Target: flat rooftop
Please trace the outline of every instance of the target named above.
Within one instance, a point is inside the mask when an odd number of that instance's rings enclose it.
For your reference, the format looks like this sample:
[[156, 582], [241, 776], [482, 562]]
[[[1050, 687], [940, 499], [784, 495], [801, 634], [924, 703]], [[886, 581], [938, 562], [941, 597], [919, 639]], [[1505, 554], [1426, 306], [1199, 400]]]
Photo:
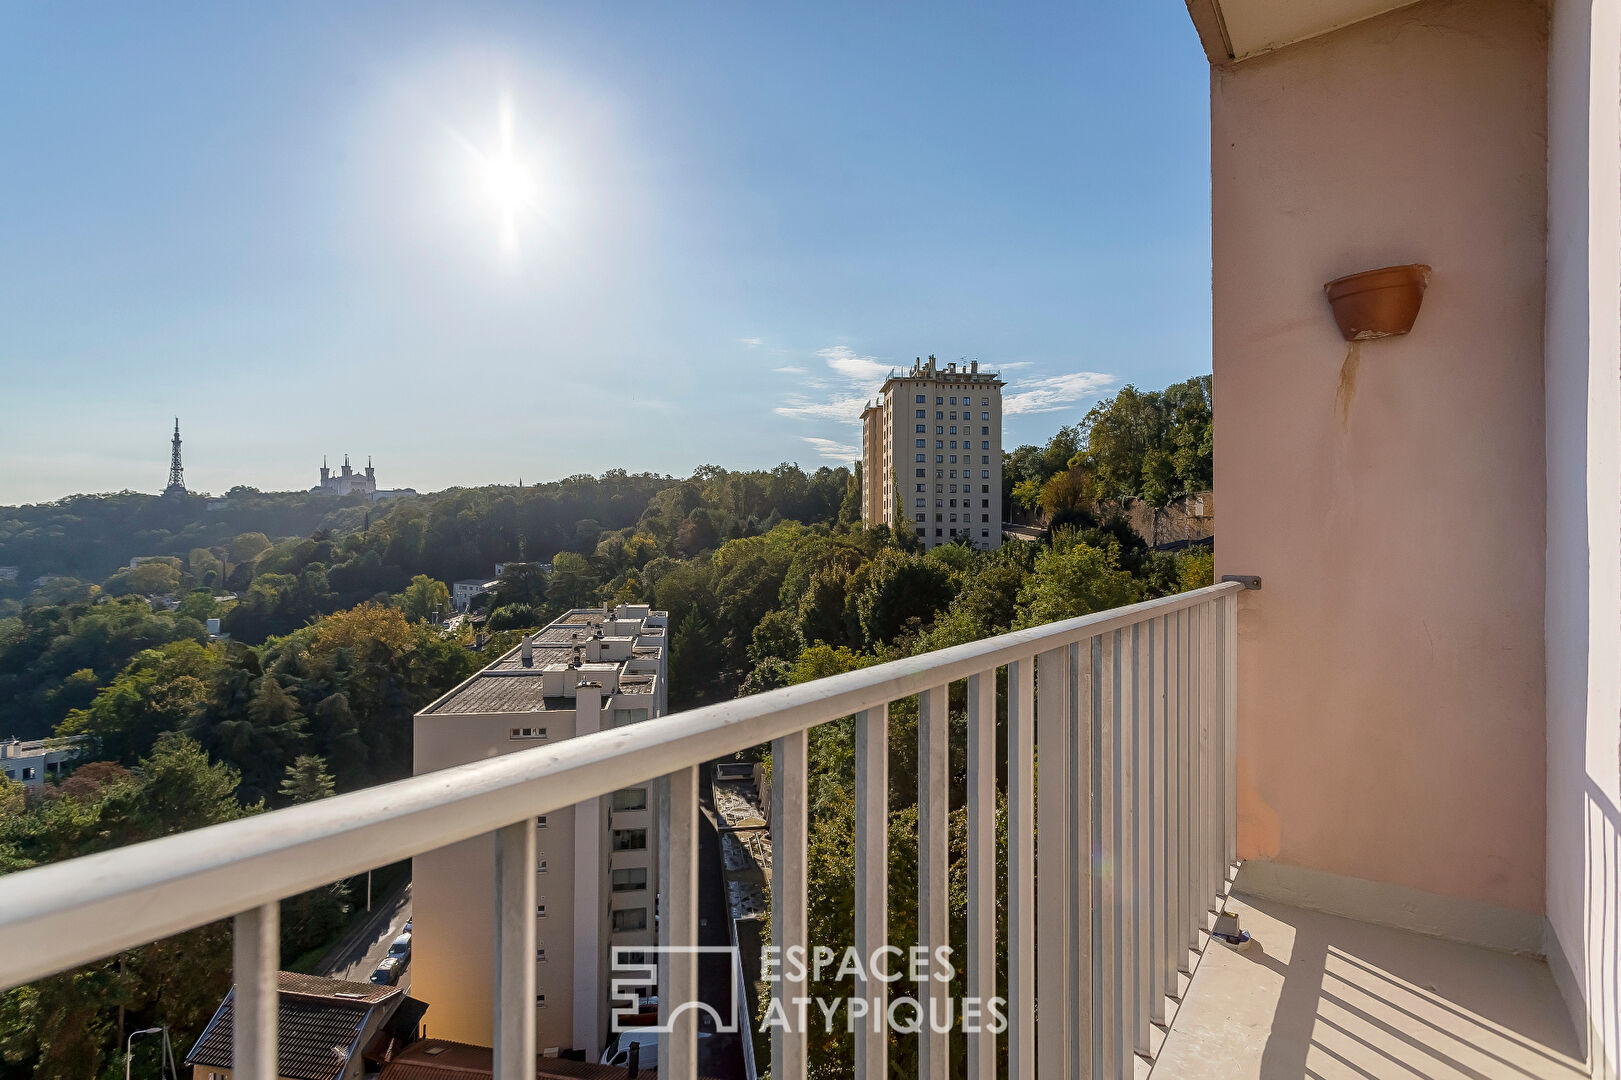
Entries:
[[[421, 710], [422, 714], [443, 715], [506, 714], [573, 712], [577, 701], [571, 694], [545, 693], [545, 669], [562, 666], [578, 673], [578, 681], [615, 685], [614, 694], [653, 696], [657, 677], [655, 671], [627, 670], [634, 663], [639, 669], [662, 658], [662, 647], [635, 644], [637, 640], [663, 636], [663, 626], [643, 626], [634, 634], [617, 634], [603, 626], [614, 616], [599, 609], [573, 609], [531, 636], [531, 663], [523, 663], [523, 645], [516, 646], [438, 700]], [[592, 641], [627, 652], [628, 659], [587, 660]], [[649, 619], [667, 617], [665, 612], [649, 612]]]

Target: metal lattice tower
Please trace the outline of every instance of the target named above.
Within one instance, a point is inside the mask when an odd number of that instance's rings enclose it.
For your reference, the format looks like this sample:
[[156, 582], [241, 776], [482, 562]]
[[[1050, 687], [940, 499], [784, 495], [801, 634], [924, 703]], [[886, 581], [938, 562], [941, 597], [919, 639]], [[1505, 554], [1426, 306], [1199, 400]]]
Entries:
[[182, 443], [179, 428], [178, 416], [176, 417], [172, 445], [171, 463], [168, 484], [164, 491], [164, 495], [179, 494], [187, 494], [183, 478], [183, 472], [181, 450]]

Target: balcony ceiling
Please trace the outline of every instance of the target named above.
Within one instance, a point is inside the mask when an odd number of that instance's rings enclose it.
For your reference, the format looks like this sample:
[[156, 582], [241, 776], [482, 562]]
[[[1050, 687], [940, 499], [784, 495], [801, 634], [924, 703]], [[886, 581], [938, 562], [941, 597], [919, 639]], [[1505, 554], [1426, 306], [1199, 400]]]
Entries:
[[1185, 0], [1211, 64], [1218, 64], [1243, 59], [1316, 36], [1409, 4], [1415, 0]]

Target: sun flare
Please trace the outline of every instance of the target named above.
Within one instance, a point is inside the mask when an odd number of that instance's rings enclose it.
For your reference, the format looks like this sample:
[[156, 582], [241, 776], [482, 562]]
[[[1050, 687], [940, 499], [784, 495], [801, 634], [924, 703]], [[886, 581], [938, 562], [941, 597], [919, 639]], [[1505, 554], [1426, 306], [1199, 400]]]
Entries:
[[527, 170], [507, 152], [488, 160], [485, 164], [485, 184], [488, 196], [503, 214], [512, 214], [523, 208], [531, 199], [533, 188], [532, 180]]
[[477, 183], [482, 189], [482, 195], [497, 217], [502, 246], [513, 253], [517, 250], [520, 218], [535, 208], [536, 190], [535, 178], [527, 161], [517, 153], [513, 109], [510, 101], [502, 101], [499, 120], [500, 142], [497, 152], [477, 155], [479, 166]]

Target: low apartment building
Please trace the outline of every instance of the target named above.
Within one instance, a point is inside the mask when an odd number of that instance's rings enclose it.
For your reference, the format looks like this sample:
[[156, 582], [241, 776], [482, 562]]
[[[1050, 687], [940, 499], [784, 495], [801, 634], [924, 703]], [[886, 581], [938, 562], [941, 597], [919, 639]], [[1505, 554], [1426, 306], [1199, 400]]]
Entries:
[[80, 753], [89, 740], [82, 736], [33, 740], [12, 739], [0, 742], [0, 773], [5, 779], [23, 784], [28, 787], [41, 787], [49, 779], [57, 778]]
[[[414, 751], [416, 774], [554, 744], [577, 736], [645, 721], [666, 712], [667, 615], [639, 604], [570, 611], [420, 712], [415, 718]], [[536, 818], [536, 1041], [541, 1050], [585, 1049], [595, 1056], [609, 1032], [610, 947], [639, 948], [656, 944], [657, 840], [652, 786], [643, 784]], [[434, 1006], [433, 1036], [484, 1045], [491, 1043], [492, 956], [495, 851], [487, 836], [416, 856], [413, 873], [413, 995]]]
[[452, 585], [452, 605], [457, 612], [467, 612], [475, 598], [489, 592], [499, 583], [500, 568], [498, 563], [497, 576], [493, 578], [474, 578], [455, 581]]

